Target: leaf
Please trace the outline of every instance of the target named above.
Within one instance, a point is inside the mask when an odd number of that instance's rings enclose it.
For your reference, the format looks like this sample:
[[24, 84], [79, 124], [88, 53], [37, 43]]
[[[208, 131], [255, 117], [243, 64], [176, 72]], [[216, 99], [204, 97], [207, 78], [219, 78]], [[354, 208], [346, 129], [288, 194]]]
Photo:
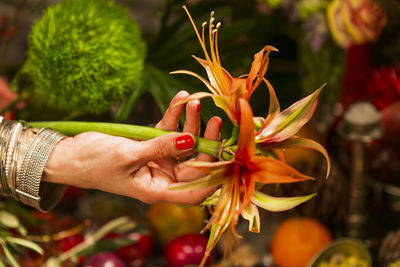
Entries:
[[243, 209], [241, 214], [243, 218], [249, 221], [249, 231], [252, 232], [259, 233], [260, 231], [260, 218], [257, 206], [252, 203], [250, 203]]
[[7, 245], [2, 243], [1, 245], [2, 245], [5, 255], [9, 261], [12, 266], [15, 267], [20, 267], [20, 266], [11, 252], [8, 246]]
[[130, 239], [111, 239], [107, 240], [103, 240], [99, 241], [88, 247], [82, 250], [78, 253], [75, 255], [80, 256], [85, 256], [94, 254], [99, 252], [110, 251], [114, 251], [121, 247], [127, 246], [135, 243], [135, 241]]
[[27, 231], [25, 227], [21, 225], [18, 227], [17, 226], [17, 230], [22, 236], [26, 236], [27, 235]]
[[6, 267], [6, 266], [2, 260], [0, 258], [0, 267]]
[[316, 193], [305, 196], [295, 197], [273, 197], [265, 194], [258, 191], [255, 191], [251, 199], [252, 202], [258, 206], [262, 208], [267, 210], [276, 212], [288, 210], [293, 208], [302, 203], [307, 201], [316, 195]]
[[45, 262], [44, 267], [62, 267], [62, 263], [58, 258], [54, 257], [51, 257]]
[[17, 217], [9, 212], [4, 210], [1, 210], [0, 213], [0, 223], [7, 227], [12, 228], [16, 228], [20, 226], [20, 223]]
[[297, 133], [301, 128], [305, 124], [309, 121], [312, 116], [317, 104], [318, 97], [322, 89], [326, 84], [322, 86], [312, 94], [293, 104], [288, 108], [280, 113], [269, 123], [266, 121], [261, 131], [256, 134], [256, 142], [260, 143], [267, 142], [265, 143], [277, 142], [281, 141], [290, 137]]
[[177, 183], [170, 186], [169, 189], [172, 190], [195, 190], [205, 188], [213, 187], [223, 183], [225, 179], [224, 175], [223, 174], [225, 170], [220, 170], [216, 171], [211, 174], [199, 179], [194, 180], [190, 182]]
[[293, 148], [307, 148], [315, 150], [319, 152], [325, 157], [327, 164], [327, 169], [326, 178], [327, 178], [330, 172], [330, 167], [331, 165], [329, 156], [327, 152], [323, 146], [317, 142], [310, 139], [295, 136], [277, 143], [264, 144], [266, 145], [261, 144], [263, 148], [278, 148], [282, 149]]
[[12, 237], [5, 237], [5, 240], [11, 243], [18, 245], [23, 246], [30, 249], [35, 251], [40, 254], [43, 255], [43, 250], [40, 246], [35, 243], [31, 241], [20, 238]]

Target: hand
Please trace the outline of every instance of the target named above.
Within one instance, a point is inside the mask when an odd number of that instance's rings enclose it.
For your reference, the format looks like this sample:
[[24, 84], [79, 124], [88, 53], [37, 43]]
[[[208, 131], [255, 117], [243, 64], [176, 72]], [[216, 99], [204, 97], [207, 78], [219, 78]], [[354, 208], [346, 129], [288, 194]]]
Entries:
[[[202, 177], [203, 173], [196, 169], [188, 167], [181, 167], [175, 159], [178, 158], [182, 159], [193, 154], [194, 136], [200, 134], [200, 102], [196, 100], [189, 102], [186, 106], [186, 121], [182, 133], [173, 133], [147, 141], [135, 141], [125, 138], [112, 136], [94, 132], [86, 132], [73, 137], [66, 138], [59, 142], [51, 154], [45, 168], [43, 179], [45, 181], [70, 185], [78, 187], [96, 189], [112, 193], [136, 198], [146, 203], [167, 202], [193, 204], [201, 201], [214, 190], [213, 188], [191, 191], [173, 191], [168, 189], [170, 185], [178, 182], [187, 181]], [[174, 106], [178, 101], [188, 96], [188, 92], [182, 91], [175, 96], [161, 121], [155, 126], [161, 129], [175, 131], [178, 127], [179, 119], [185, 105]], [[209, 139], [218, 140], [222, 120], [218, 117], [214, 117], [209, 120], [205, 132], [204, 137]], [[192, 160], [207, 161], [212, 161], [214, 157], [200, 153]]]

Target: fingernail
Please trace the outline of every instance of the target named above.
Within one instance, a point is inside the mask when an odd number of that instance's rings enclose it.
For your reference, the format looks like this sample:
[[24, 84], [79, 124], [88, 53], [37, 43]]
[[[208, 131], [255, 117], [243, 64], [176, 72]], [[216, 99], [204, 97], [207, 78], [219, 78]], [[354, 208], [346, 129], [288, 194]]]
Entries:
[[197, 106], [197, 113], [199, 113], [200, 112], [201, 102], [199, 102]]
[[219, 123], [219, 131], [221, 131], [222, 127], [222, 120], [220, 120]]
[[175, 144], [177, 149], [182, 150], [190, 149], [194, 147], [194, 141], [191, 135], [184, 135], [179, 137], [175, 140]]

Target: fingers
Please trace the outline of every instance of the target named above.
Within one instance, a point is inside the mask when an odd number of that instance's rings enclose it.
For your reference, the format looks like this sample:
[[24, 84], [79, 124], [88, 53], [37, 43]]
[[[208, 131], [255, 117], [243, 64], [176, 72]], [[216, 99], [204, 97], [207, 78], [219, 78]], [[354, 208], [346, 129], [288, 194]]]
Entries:
[[194, 136], [189, 133], [172, 133], [150, 140], [136, 143], [136, 146], [134, 151], [140, 155], [139, 162], [144, 163], [154, 160], [172, 158], [189, 152], [193, 149], [195, 145], [195, 141]]
[[200, 101], [198, 100], [193, 100], [195, 101], [190, 101], [186, 106], [186, 121], [183, 130], [183, 132], [189, 132], [197, 137], [200, 133]]
[[[208, 121], [205, 132], [204, 133], [204, 138], [213, 140], [217, 140], [216, 141], [220, 139], [220, 133], [222, 126], [222, 120], [219, 116], [214, 116]], [[211, 161], [215, 158], [214, 157], [210, 155], [202, 153], [198, 153], [200, 154], [197, 156], [196, 160], [201, 161]]]
[[[187, 181], [191, 181], [195, 179], [203, 177], [206, 174], [200, 170], [192, 167], [186, 166], [177, 166], [175, 169], [175, 176], [177, 181], [182, 182]], [[207, 124], [204, 136], [205, 138], [215, 140], [219, 140], [220, 136], [220, 131], [222, 124], [222, 119], [216, 116], [210, 119]], [[213, 156], [204, 153], [200, 153], [196, 158], [197, 161], [210, 161], [215, 160]]]
[[162, 197], [161, 198], [161, 202], [168, 202], [180, 204], [197, 204], [201, 203], [204, 199], [212, 193], [213, 193], [215, 189], [213, 186], [212, 188], [208, 188], [190, 191], [175, 191], [169, 190], [165, 191]]
[[165, 130], [172, 131], [176, 130], [178, 127], [180, 115], [181, 115], [184, 107], [184, 104], [178, 105], [175, 106], [176, 103], [185, 98], [189, 96], [189, 93], [185, 91], [180, 91], [171, 101], [169, 106], [162, 119], [155, 127], [161, 129]]

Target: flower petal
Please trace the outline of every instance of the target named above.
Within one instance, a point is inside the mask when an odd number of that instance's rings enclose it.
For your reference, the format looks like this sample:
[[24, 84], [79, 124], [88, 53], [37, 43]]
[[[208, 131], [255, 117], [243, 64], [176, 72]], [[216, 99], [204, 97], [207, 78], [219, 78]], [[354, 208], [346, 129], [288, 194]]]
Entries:
[[[208, 77], [210, 82], [213, 87], [219, 89], [219, 94], [222, 94], [227, 95], [230, 90], [232, 83], [232, 77], [228, 71], [227, 71], [222, 67], [220, 67], [221, 70], [223, 75], [224, 81], [218, 81], [218, 78], [217, 73], [213, 72], [213, 71], [210, 67], [207, 61], [202, 59], [195, 56], [193, 56], [206, 70]], [[226, 84], [227, 88], [221, 88], [224, 83]]]
[[325, 157], [327, 164], [327, 169], [326, 178], [327, 178], [330, 172], [330, 159], [328, 154], [324, 147], [320, 144], [310, 139], [295, 136], [288, 139], [281, 141], [281, 142], [266, 144], [265, 145], [261, 144], [263, 148], [278, 148], [282, 149], [291, 148], [307, 148], [315, 150], [319, 152]]
[[259, 171], [252, 174], [256, 182], [267, 184], [280, 183], [290, 183], [299, 182], [307, 180], [314, 180], [314, 178], [303, 174], [286, 164], [280, 161], [273, 158], [266, 157], [260, 156], [255, 156], [252, 161], [254, 162], [259, 169]]
[[186, 161], [180, 164], [179, 166], [187, 166], [192, 167], [205, 171], [209, 170], [210, 171], [226, 166], [232, 164], [233, 160], [226, 161], [208, 162], [196, 161], [192, 160], [194, 161]]
[[215, 95], [219, 95], [219, 91], [218, 88], [216, 88], [205, 79], [199, 75], [191, 71], [183, 70], [178, 70], [176, 71], [170, 72], [170, 74], [187, 74], [193, 76], [197, 78], [204, 83], [211, 92]]
[[216, 205], [219, 199], [221, 193], [221, 189], [217, 189], [219, 190], [216, 190], [213, 194], [203, 201], [200, 205], [205, 206], [212, 205]]
[[[259, 85], [262, 81], [264, 76], [267, 71], [269, 63], [269, 55], [271, 51], [279, 51], [279, 50], [272, 46], [265, 46], [261, 51], [256, 54], [255, 54], [253, 62], [247, 79], [246, 86], [246, 87], [248, 91], [248, 99], [254, 91]], [[257, 78], [256, 80], [254, 79]]]
[[247, 100], [241, 98], [239, 99], [240, 109], [240, 130], [237, 149], [235, 155], [235, 159], [240, 160], [247, 160], [251, 158], [254, 154], [255, 150], [255, 140], [254, 142], [255, 129], [253, 121], [253, 114], [250, 105]]
[[273, 197], [265, 194], [258, 191], [255, 191], [251, 200], [252, 202], [263, 209], [275, 212], [283, 211], [291, 209], [302, 203], [307, 201], [312, 198], [316, 195], [316, 193], [305, 196], [295, 197]]
[[205, 188], [213, 187], [223, 183], [225, 179], [226, 180], [223, 174], [225, 170], [223, 168], [222, 170], [218, 170], [202, 178], [187, 182], [172, 184], [169, 188], [169, 190], [195, 190]]
[[260, 218], [257, 206], [255, 204], [251, 203], [250, 203], [242, 210], [241, 214], [243, 218], [249, 221], [249, 231], [252, 232], [259, 233], [260, 231]]
[[323, 86], [310, 95], [295, 103], [285, 110], [280, 113], [264, 128], [256, 134], [256, 142], [260, 143], [263, 142], [269, 143], [272, 142], [278, 142], [288, 138], [292, 136], [298, 132], [304, 124], [308, 122], [312, 116], [317, 104], [319, 94], [321, 90], [325, 85], [325, 83]]

